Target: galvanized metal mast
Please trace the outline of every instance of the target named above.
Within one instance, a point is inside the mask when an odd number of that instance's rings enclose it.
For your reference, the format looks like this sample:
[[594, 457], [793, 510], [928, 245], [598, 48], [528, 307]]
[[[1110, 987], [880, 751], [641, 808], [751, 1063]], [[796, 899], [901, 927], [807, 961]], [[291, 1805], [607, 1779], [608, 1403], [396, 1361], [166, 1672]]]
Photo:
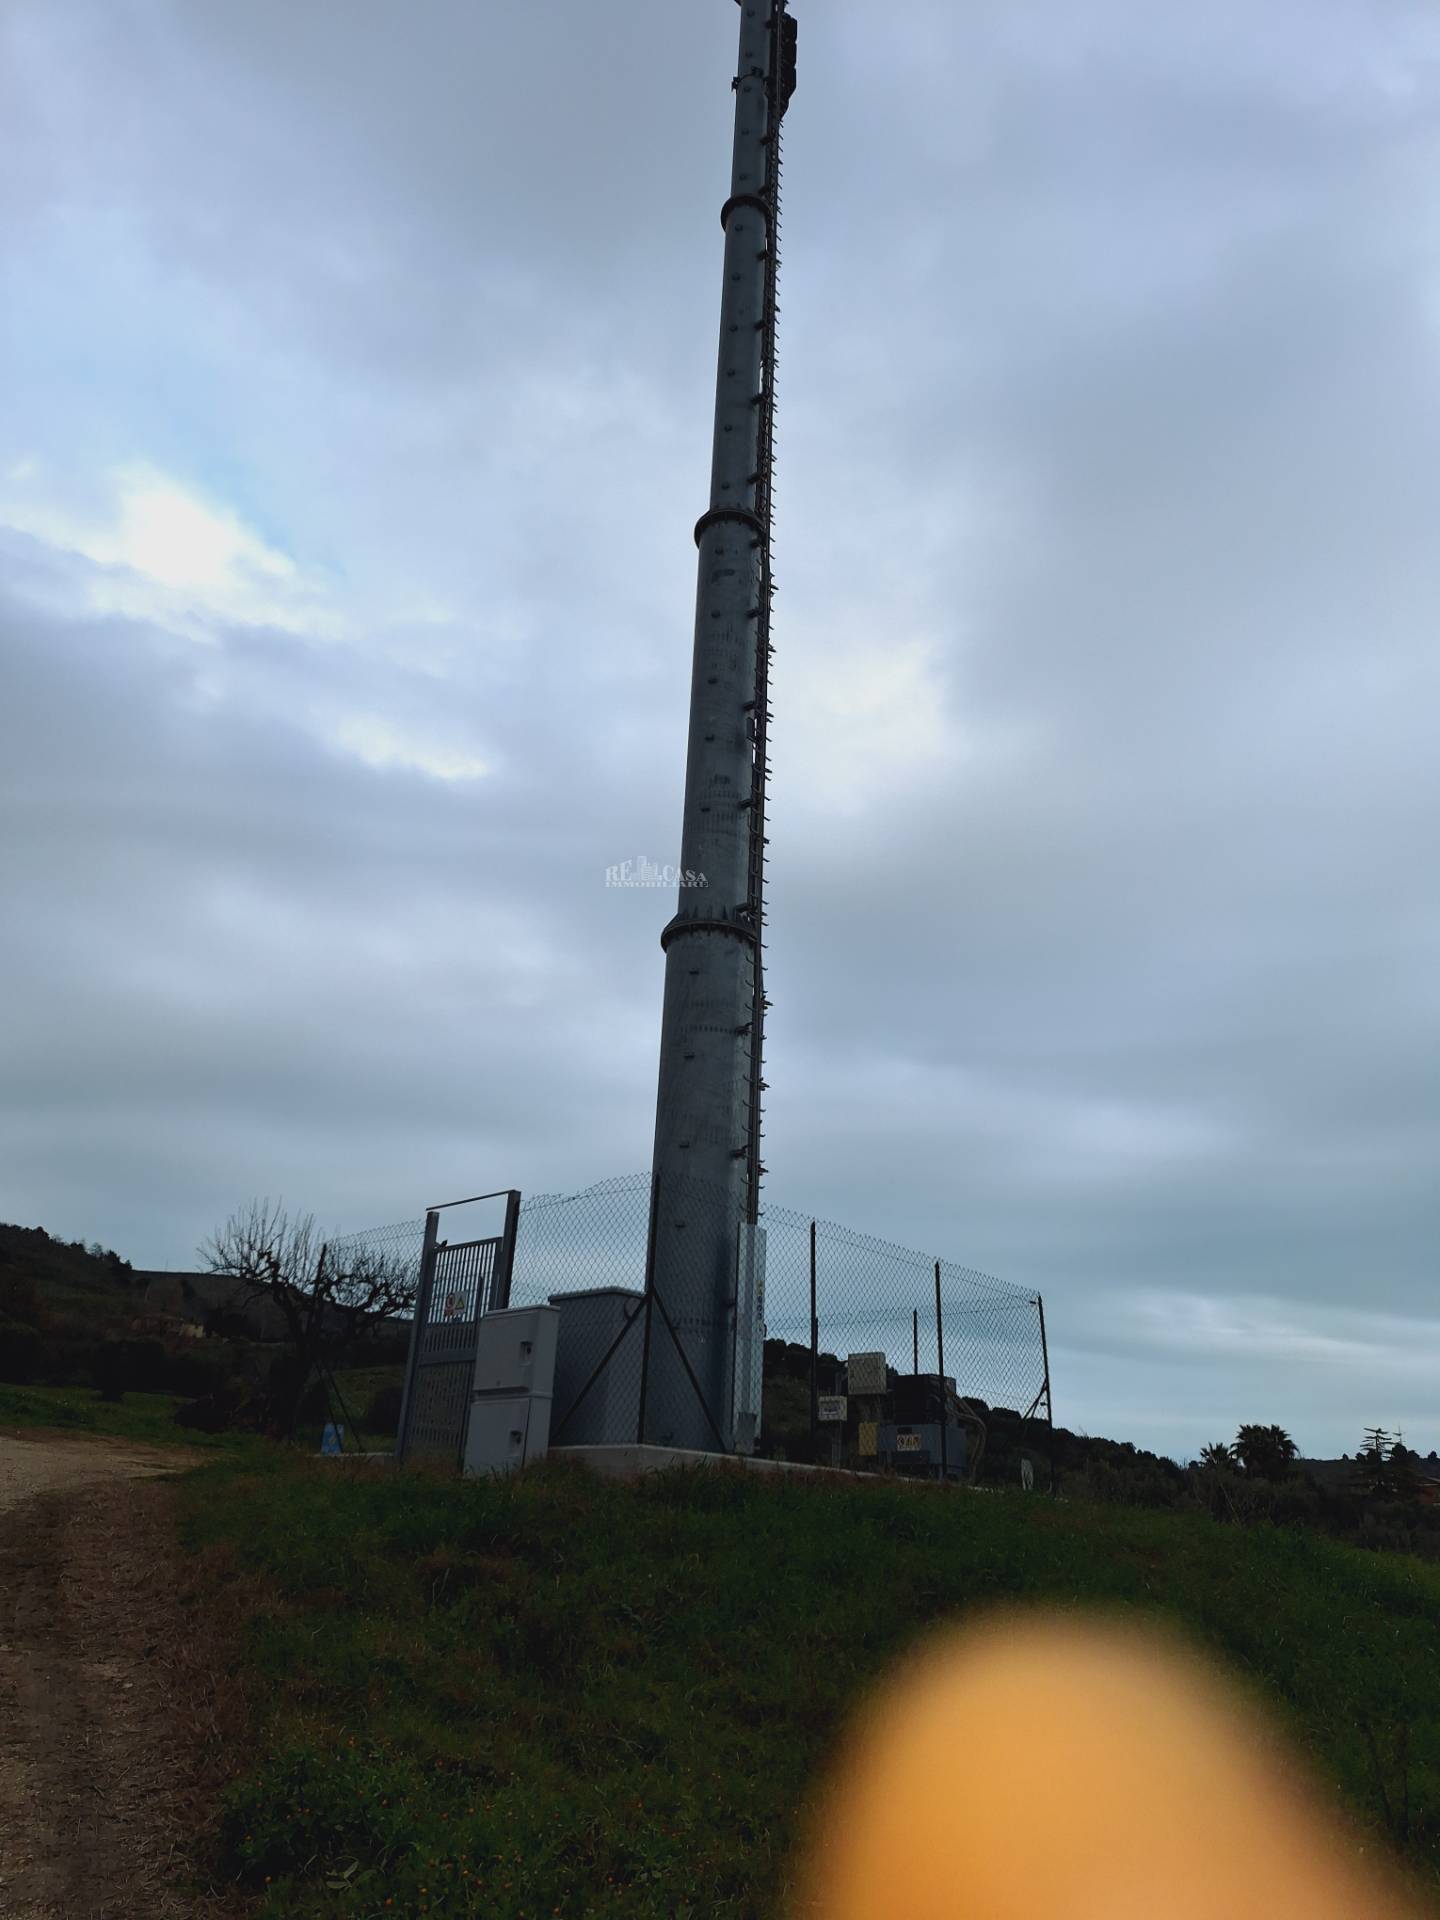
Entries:
[[681, 886], [677, 912], [661, 934], [666, 963], [656, 1120], [650, 1273], [681, 1345], [663, 1331], [652, 1340], [645, 1439], [713, 1450], [718, 1426], [728, 1447], [733, 1357], [736, 1229], [758, 1213], [764, 1012], [763, 953], [771, 581], [770, 561], [781, 120], [795, 84], [796, 25], [783, 0], [741, 0], [731, 191], [720, 212], [725, 244], [710, 503], [694, 529], [699, 563], [681, 866], [706, 884]]

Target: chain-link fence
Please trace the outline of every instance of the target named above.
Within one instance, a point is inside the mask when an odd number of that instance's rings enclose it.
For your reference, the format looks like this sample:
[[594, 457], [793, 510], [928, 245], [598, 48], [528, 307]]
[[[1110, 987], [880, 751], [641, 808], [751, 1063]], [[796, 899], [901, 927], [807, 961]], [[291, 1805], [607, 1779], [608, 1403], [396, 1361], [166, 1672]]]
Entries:
[[[971, 1482], [1054, 1485], [1049, 1372], [1043, 1306], [1039, 1296], [975, 1270], [781, 1207], [765, 1207], [758, 1233], [735, 1222], [733, 1198], [692, 1181], [666, 1200], [666, 1234], [651, 1252], [654, 1183], [641, 1172], [604, 1181], [578, 1192], [532, 1195], [520, 1204], [508, 1296], [511, 1307], [550, 1304], [561, 1312], [548, 1442], [553, 1446], [646, 1442]], [[407, 1222], [330, 1243], [340, 1258], [378, 1248], [421, 1269], [424, 1226]]]
[[367, 1273], [382, 1265], [397, 1276], [409, 1280], [412, 1287], [418, 1285], [425, 1230], [423, 1219], [412, 1219], [331, 1238], [325, 1244], [326, 1266], [339, 1277], [351, 1272]]
[[991, 1275], [773, 1205], [761, 1216], [766, 1233], [764, 1450], [772, 1455], [899, 1474], [1053, 1485], [1048, 1355], [1041, 1298]]
[[[693, 1179], [668, 1187], [664, 1224], [651, 1251], [655, 1188], [649, 1174], [608, 1180], [575, 1194], [534, 1196], [521, 1206], [510, 1294], [511, 1305], [552, 1303], [561, 1313], [550, 1444], [581, 1445], [627, 1441], [730, 1452], [738, 1428], [748, 1451], [759, 1414], [759, 1316], [736, 1308], [736, 1198]], [[743, 1336], [750, 1327], [754, 1362], [747, 1370]]]
[[[758, 1399], [758, 1429], [748, 1449], [765, 1456], [901, 1473], [1041, 1485], [1053, 1483], [1048, 1358], [1041, 1298], [989, 1275], [774, 1205], [762, 1212], [760, 1381], [754, 1385], [751, 1354], [705, 1366], [735, 1333], [739, 1308], [719, 1327], [708, 1301], [736, 1295], [735, 1274], [711, 1276], [688, 1248], [658, 1248], [646, 1356], [646, 1263], [652, 1193], [651, 1176], [638, 1172], [570, 1194], [537, 1195], [521, 1204], [511, 1304], [558, 1303], [565, 1326], [555, 1384], [550, 1441], [561, 1446], [638, 1439], [669, 1445], [703, 1396], [704, 1448], [745, 1446], [744, 1415]], [[698, 1222], [723, 1200], [693, 1184], [687, 1196]], [[661, 1368], [669, 1373], [666, 1405], [657, 1414], [656, 1381]]]

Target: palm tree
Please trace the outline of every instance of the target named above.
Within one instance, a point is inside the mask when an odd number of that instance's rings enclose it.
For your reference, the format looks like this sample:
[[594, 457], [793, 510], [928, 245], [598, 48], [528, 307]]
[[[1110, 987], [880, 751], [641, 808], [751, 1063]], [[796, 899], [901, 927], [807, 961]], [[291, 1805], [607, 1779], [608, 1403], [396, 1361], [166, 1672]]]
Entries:
[[1199, 1458], [1201, 1466], [1219, 1470], [1231, 1469], [1235, 1464], [1235, 1456], [1228, 1443], [1216, 1442], [1207, 1445], [1202, 1449]]
[[1232, 1451], [1246, 1472], [1260, 1478], [1275, 1480], [1282, 1479], [1299, 1453], [1296, 1444], [1281, 1426], [1249, 1424], [1240, 1426]]

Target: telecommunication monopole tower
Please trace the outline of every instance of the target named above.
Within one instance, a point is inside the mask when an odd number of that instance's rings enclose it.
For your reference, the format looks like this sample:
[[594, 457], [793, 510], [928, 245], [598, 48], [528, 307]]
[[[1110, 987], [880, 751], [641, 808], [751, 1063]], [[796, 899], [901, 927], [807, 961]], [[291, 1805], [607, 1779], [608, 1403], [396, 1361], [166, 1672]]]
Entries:
[[[784, 0], [741, 0], [731, 190], [721, 210], [724, 262], [710, 501], [696, 525], [698, 580], [678, 908], [660, 937], [666, 960], [655, 1136], [650, 1273], [679, 1339], [654, 1327], [648, 1345], [645, 1438], [654, 1443], [710, 1449], [729, 1443], [738, 1226], [756, 1220], [759, 1207], [764, 996], [763, 959], [771, 580], [770, 555], [781, 121], [795, 84], [796, 23]], [[687, 875], [704, 875], [704, 887], [683, 884]]]

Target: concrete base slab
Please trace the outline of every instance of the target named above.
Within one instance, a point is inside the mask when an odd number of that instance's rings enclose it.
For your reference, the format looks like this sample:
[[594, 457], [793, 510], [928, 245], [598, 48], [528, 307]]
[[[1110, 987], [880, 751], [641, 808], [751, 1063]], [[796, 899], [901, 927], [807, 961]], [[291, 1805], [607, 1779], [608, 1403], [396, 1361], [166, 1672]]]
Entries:
[[[605, 1477], [627, 1479], [676, 1467], [704, 1465], [738, 1467], [751, 1472], [787, 1473], [849, 1478], [873, 1483], [880, 1475], [854, 1470], [735, 1454], [730, 1455], [695, 1450], [632, 1444], [552, 1446], [547, 1457], [574, 1461]], [[936, 1484], [932, 1482], [904, 1480], [902, 1484]]]
[[[909, 1487], [936, 1487], [938, 1481], [918, 1476], [896, 1475], [739, 1455], [726, 1455], [705, 1451], [630, 1444], [590, 1444], [552, 1447], [543, 1458], [571, 1460], [604, 1477], [628, 1480], [653, 1472], [698, 1465], [739, 1468], [751, 1472], [814, 1475]], [[371, 1466], [394, 1467], [397, 1463], [393, 1452], [370, 1451], [364, 1454], [320, 1455], [312, 1456], [352, 1464], [363, 1462]], [[952, 1479], [951, 1486], [964, 1484]]]

